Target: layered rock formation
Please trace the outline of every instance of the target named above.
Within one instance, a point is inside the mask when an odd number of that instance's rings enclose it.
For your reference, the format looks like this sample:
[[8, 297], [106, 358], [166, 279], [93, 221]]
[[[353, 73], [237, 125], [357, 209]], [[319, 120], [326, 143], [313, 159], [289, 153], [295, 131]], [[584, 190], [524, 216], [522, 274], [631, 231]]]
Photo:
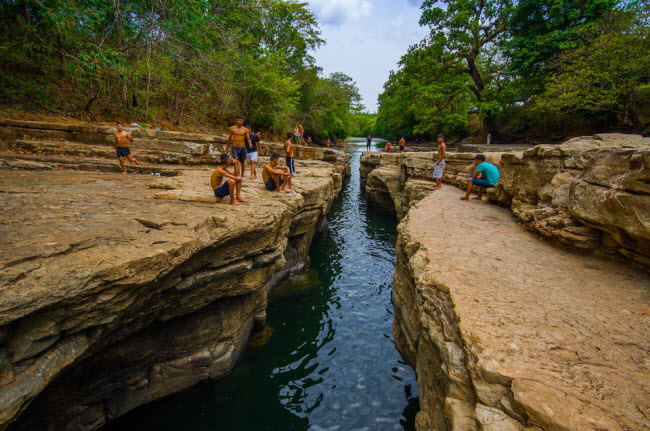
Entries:
[[481, 202], [460, 202], [458, 191], [446, 185], [413, 206], [398, 227], [397, 260], [393, 286], [395, 314], [393, 330], [398, 350], [417, 373], [421, 411], [416, 418], [417, 430], [635, 430], [650, 429], [650, 376], [648, 358], [650, 347], [650, 278], [643, 272], [592, 257], [574, 254], [552, 247], [521, 230], [507, 209]]
[[[486, 153], [487, 160], [499, 167], [501, 178], [497, 187], [487, 193], [490, 199], [511, 208], [516, 218], [528, 229], [566, 247], [606, 256], [618, 256], [644, 267], [650, 266], [650, 139], [631, 135], [605, 134], [572, 139], [560, 145], [541, 145], [520, 153]], [[434, 167], [435, 153], [392, 154], [368, 153], [361, 158], [361, 171], [369, 198], [384, 207], [392, 208], [401, 219], [413, 204], [433, 188], [432, 172]], [[474, 153], [448, 153], [443, 182], [460, 186], [471, 173]]]
[[[126, 175], [86, 171], [111, 171], [117, 160], [88, 159], [70, 152], [92, 149], [91, 135], [63, 127], [56, 141], [40, 140], [35, 148], [56, 147], [52, 155], [30, 154], [8, 132], [5, 124], [2, 156], [5, 168], [0, 183], [0, 197], [3, 207], [1, 229], [4, 240], [0, 260], [0, 429], [28, 429], [92, 430], [142, 404], [191, 386], [202, 380], [219, 378], [229, 372], [241, 353], [253, 328], [264, 326], [268, 291], [281, 280], [303, 270], [313, 234], [322, 224], [343, 183], [339, 165], [320, 161], [299, 161], [302, 173], [293, 181], [298, 191], [285, 195], [265, 191], [261, 180], [244, 182], [243, 193], [250, 205], [232, 206], [215, 198], [209, 187], [210, 166], [182, 166], [212, 160], [209, 151], [188, 164], [184, 151], [166, 153], [168, 164], [128, 167], [130, 172], [154, 172], [168, 176]], [[136, 141], [139, 148], [156, 144]], [[74, 136], [75, 143], [64, 142]]]

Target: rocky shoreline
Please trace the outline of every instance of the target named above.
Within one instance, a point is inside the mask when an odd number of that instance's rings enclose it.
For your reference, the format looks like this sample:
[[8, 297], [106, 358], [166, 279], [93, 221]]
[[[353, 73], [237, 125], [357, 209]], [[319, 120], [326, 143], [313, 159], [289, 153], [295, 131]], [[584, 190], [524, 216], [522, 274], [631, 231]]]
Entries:
[[[162, 175], [122, 175], [110, 173], [117, 163], [105, 137], [107, 130], [88, 131], [92, 126], [39, 126], [2, 122], [0, 144], [4, 176], [0, 182], [3, 238], [7, 238], [0, 257], [0, 429], [49, 429], [92, 430], [138, 406], [192, 386], [201, 381], [225, 376], [237, 361], [252, 331], [264, 328], [268, 293], [277, 283], [304, 270], [313, 234], [325, 226], [325, 217], [342, 186], [342, 175], [348, 170], [346, 154], [325, 152], [331, 161], [298, 160], [297, 192], [282, 196], [265, 191], [261, 180], [244, 182], [243, 194], [252, 204], [237, 207], [215, 201], [208, 184], [215, 144], [202, 135], [176, 134], [170, 142], [158, 132], [155, 137], [137, 136], [135, 147], [143, 151], [135, 156], [146, 162], [132, 171]], [[152, 163], [147, 157], [165, 145], [162, 163]]]
[[[421, 410], [416, 419], [417, 430], [601, 430], [650, 429], [649, 317], [648, 286], [650, 224], [650, 142], [639, 137], [619, 135], [601, 135], [574, 139], [557, 146], [539, 146], [521, 153], [486, 153], [487, 160], [500, 167], [501, 184], [487, 195], [496, 204], [459, 201], [462, 192], [449, 185], [432, 192], [435, 153], [367, 153], [362, 156], [361, 173], [369, 200], [394, 213], [402, 220], [398, 227], [397, 258], [393, 289], [395, 313], [393, 332], [399, 352], [417, 373]], [[450, 153], [443, 181], [457, 187], [470, 173], [474, 154]]]

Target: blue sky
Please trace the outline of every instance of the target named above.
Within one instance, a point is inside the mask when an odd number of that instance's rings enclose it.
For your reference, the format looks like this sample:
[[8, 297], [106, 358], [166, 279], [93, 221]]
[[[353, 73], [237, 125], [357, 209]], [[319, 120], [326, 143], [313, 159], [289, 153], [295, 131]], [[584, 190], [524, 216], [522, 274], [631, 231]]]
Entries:
[[400, 57], [407, 51], [408, 47], [422, 40], [429, 32], [418, 25], [421, 12], [419, 8], [421, 0], [309, 0], [310, 9], [317, 14], [325, 45], [314, 53], [318, 66], [322, 67], [325, 77], [334, 72], [344, 72], [355, 80], [363, 98], [363, 103], [369, 112], [377, 112], [377, 97], [383, 90], [383, 85], [387, 79], [391, 70], [395, 70]]

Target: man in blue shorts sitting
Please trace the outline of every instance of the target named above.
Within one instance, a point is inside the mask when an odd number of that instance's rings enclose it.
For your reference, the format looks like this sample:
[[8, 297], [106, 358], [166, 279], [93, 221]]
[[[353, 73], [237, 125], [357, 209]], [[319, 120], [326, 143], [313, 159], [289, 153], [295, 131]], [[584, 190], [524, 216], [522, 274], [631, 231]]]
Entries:
[[[236, 175], [227, 170], [233, 161], [227, 153], [220, 156], [220, 164], [213, 172], [210, 179], [210, 184], [214, 192], [215, 196], [222, 199], [230, 195], [230, 204], [235, 205], [239, 205], [242, 203], [248, 203], [241, 196], [242, 176]], [[227, 181], [224, 182], [224, 176]]]
[[474, 185], [478, 187], [478, 196], [471, 199], [482, 200], [483, 193], [484, 189], [491, 188], [495, 186], [498, 182], [500, 175], [497, 167], [485, 161], [485, 155], [479, 154], [475, 157], [474, 164], [476, 167], [476, 171], [473, 177], [467, 177], [468, 183], [466, 195], [460, 198], [462, 200], [469, 200], [472, 189]]

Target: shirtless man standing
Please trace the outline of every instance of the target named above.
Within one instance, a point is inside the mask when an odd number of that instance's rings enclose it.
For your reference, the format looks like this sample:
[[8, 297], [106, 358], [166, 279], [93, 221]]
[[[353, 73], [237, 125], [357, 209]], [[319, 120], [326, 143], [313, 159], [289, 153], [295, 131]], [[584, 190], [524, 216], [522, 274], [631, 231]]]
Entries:
[[[292, 144], [292, 138], [295, 136], [290, 131], [287, 135], [287, 139], [284, 144], [284, 148], [286, 160], [286, 164], [289, 169], [290, 174], [295, 174], [294, 156]], [[290, 188], [293, 189], [294, 187], [290, 185]]]
[[264, 167], [262, 174], [266, 189], [270, 191], [276, 191], [280, 193], [287, 193], [285, 188], [287, 184], [292, 190], [294, 188], [291, 183], [292, 176], [288, 167], [278, 166], [278, 156], [274, 154], [270, 158], [270, 163]]
[[403, 153], [405, 148], [406, 142], [404, 138], [402, 137], [399, 142], [399, 147], [400, 153]]
[[436, 186], [434, 190], [441, 190], [441, 183], [445, 162], [446, 149], [446, 145], [444, 142], [444, 135], [440, 134], [437, 139], [439, 144], [436, 164], [433, 173], [433, 177], [436, 181]]
[[246, 150], [246, 145], [250, 145], [250, 130], [244, 127], [243, 126], [244, 119], [241, 115], [236, 118], [236, 125], [230, 127], [229, 131], [230, 131], [226, 148], [226, 154], [228, 154], [232, 142], [232, 154], [235, 164], [235, 175], [241, 176], [243, 178], [245, 174]]
[[[223, 198], [230, 195], [230, 204], [235, 205], [240, 205], [240, 203], [248, 203], [241, 196], [241, 191], [242, 177], [233, 174], [227, 169], [233, 161], [227, 153], [221, 155], [220, 161], [221, 163], [213, 172], [210, 179], [210, 184], [216, 197]], [[224, 176], [228, 179], [222, 184]]]
[[133, 142], [133, 138], [130, 134], [123, 130], [123, 126], [121, 123], [117, 123], [116, 126], [117, 130], [114, 134], [115, 140], [115, 144], [112, 148], [116, 149], [118, 159], [122, 170], [122, 174], [127, 174], [124, 159], [125, 157], [132, 163], [139, 165], [139, 163], [131, 154], [130, 150], [128, 146], [128, 142]]

